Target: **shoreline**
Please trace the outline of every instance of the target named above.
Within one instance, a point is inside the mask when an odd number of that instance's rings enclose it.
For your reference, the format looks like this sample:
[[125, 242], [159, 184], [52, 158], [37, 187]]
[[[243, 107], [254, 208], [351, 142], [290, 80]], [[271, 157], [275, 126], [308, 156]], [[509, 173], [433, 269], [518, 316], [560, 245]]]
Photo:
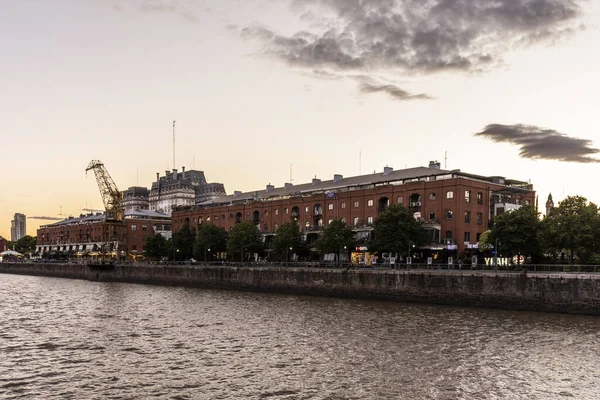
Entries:
[[350, 298], [446, 305], [591, 315], [600, 315], [600, 274], [588, 273], [541, 273], [507, 272], [457, 271], [374, 269], [304, 268], [280, 266], [246, 266], [160, 265], [138, 264], [103, 267], [80, 264], [38, 263], [0, 263], [0, 273], [51, 277], [106, 282], [119, 282], [171, 286], [182, 286], [204, 288]]

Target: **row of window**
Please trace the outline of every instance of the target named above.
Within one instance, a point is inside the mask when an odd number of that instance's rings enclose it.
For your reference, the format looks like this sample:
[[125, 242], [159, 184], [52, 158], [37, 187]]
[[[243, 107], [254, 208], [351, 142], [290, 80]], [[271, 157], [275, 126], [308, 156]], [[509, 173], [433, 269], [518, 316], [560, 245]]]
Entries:
[[[464, 242], [470, 242], [471, 240], [471, 232], [464, 232], [464, 237], [463, 235]], [[453, 240], [453, 232], [451, 231], [446, 231], [445, 235], [445, 239], [448, 240]], [[482, 233], [476, 233], [476, 242], [479, 242], [481, 234]]]
[[[471, 223], [471, 212], [469, 211], [465, 211], [464, 214], [464, 221], [467, 225]], [[476, 224], [478, 225], [482, 225], [483, 221], [483, 213], [479, 212], [477, 212], [476, 217]], [[445, 211], [445, 216], [446, 220], [452, 220], [454, 216], [454, 215], [453, 211], [449, 210]], [[436, 216], [434, 212], [430, 212], [429, 215], [429, 219], [434, 221]]]

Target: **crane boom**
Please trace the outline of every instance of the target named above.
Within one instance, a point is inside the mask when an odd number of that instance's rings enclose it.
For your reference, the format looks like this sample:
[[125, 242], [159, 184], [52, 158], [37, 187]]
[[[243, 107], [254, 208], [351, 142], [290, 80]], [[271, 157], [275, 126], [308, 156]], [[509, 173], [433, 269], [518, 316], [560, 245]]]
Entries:
[[89, 170], [93, 170], [99, 187], [101, 196], [106, 210], [106, 220], [113, 221], [122, 221], [124, 217], [123, 197], [116, 185], [101, 161], [97, 160], [92, 160], [86, 169], [86, 174]]

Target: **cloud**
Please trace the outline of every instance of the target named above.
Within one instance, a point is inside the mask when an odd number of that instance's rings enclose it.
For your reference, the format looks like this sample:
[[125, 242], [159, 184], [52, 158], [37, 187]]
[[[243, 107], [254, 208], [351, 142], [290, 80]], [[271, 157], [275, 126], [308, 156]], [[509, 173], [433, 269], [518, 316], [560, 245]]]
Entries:
[[360, 84], [360, 93], [375, 93], [380, 92], [385, 93], [391, 96], [397, 100], [415, 100], [432, 99], [432, 97], [426, 94], [412, 94], [392, 84], [379, 85], [375, 85], [367, 83]]
[[[280, 34], [264, 26], [250, 26], [242, 29], [242, 37], [257, 39], [264, 44], [263, 54], [282, 60], [292, 66], [312, 70], [328, 70], [340, 73], [354, 72], [369, 73], [382, 70], [387, 73], [428, 74], [459, 71], [469, 73], [487, 71], [503, 64], [502, 56], [511, 49], [543, 43], [553, 43], [580, 28], [577, 20], [581, 13], [580, 5], [584, 0], [290, 0], [293, 11], [297, 13], [301, 21], [315, 20], [311, 26], [316, 32], [301, 30], [289, 35]], [[372, 93], [369, 88], [360, 87], [361, 93]], [[388, 93], [394, 90], [381, 88], [377, 91]]]
[[26, 217], [29, 219], [46, 220], [55, 221], [59, 221], [65, 219], [63, 218], [56, 217], [42, 216], [34, 216], [30, 217]]
[[520, 146], [520, 154], [521, 158], [535, 159], [556, 160], [568, 162], [587, 163], [598, 163], [600, 160], [589, 156], [599, 153], [600, 149], [594, 148], [591, 140], [571, 137], [554, 130], [541, 128], [536, 126], [519, 124], [513, 125], [491, 124], [485, 127], [482, 131], [474, 134], [474, 136], [482, 137], [500, 143], [510, 143]]
[[190, 11], [190, 7], [181, 3], [190, 3], [191, 0], [134, 0], [118, 4], [113, 4], [113, 9], [118, 12], [122, 12], [131, 11], [143, 13], [160, 13], [176, 15], [183, 18], [189, 22], [194, 23], [198, 21], [195, 15]]

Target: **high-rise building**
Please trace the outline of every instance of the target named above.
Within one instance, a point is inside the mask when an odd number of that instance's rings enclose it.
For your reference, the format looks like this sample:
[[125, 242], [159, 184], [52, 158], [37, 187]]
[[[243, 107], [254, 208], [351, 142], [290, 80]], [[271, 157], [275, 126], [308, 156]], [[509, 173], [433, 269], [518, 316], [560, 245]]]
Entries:
[[123, 192], [123, 203], [125, 211], [142, 210], [149, 210], [149, 192], [148, 188], [144, 187], [134, 186], [136, 187], [131, 187], [124, 191]]
[[16, 241], [20, 239], [26, 235], [26, 215], [19, 213], [15, 213], [14, 218], [11, 222], [11, 241]]

